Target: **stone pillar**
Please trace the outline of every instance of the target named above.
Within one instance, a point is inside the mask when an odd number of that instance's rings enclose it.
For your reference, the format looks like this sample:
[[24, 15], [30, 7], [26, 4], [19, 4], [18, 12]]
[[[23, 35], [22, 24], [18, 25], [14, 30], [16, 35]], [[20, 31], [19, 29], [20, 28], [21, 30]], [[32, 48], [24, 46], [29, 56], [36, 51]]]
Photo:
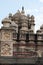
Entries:
[[13, 48], [12, 35], [11, 30], [1, 30], [1, 35], [2, 33], [1, 38], [1, 56], [13, 56]]
[[43, 45], [41, 41], [42, 41], [42, 37], [41, 30], [38, 30], [37, 33], [37, 39], [38, 43], [37, 41], [38, 47], [37, 46], [38, 49], [37, 51], [39, 56], [40, 58], [43, 50], [43, 46], [41, 45]]
[[32, 14], [31, 19], [31, 28], [34, 32], [34, 27], [35, 25], [34, 20], [34, 16]]

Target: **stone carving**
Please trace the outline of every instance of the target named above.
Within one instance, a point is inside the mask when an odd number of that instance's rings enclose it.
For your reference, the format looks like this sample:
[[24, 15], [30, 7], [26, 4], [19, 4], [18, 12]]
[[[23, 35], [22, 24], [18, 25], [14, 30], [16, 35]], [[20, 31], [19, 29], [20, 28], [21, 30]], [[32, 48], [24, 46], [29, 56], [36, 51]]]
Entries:
[[5, 43], [7, 44], [2, 44], [1, 49], [1, 55], [4, 56], [11, 56], [12, 54], [11, 53], [11, 49], [10, 44]]
[[5, 40], [6, 39], [10, 39], [10, 33], [4, 33]]
[[3, 35], [2, 40], [8, 40], [6, 41], [10, 40], [10, 33], [8, 32], [3, 32], [2, 35], [2, 37]]

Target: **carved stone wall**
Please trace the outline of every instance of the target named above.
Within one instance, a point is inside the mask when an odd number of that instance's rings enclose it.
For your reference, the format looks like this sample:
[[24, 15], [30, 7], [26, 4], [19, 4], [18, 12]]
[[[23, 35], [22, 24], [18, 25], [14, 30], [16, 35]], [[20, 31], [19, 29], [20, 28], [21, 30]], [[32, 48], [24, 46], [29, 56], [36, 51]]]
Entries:
[[2, 42], [1, 45], [1, 56], [12, 56], [13, 54], [13, 46], [12, 42]]

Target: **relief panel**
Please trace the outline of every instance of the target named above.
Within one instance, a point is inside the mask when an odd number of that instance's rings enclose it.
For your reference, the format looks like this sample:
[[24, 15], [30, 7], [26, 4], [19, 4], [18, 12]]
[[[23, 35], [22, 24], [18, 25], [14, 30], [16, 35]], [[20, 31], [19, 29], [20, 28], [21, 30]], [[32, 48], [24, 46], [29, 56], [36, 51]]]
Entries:
[[10, 43], [5, 43], [3, 44], [2, 42], [1, 47], [1, 56], [12, 56], [12, 52], [13, 54], [12, 49], [13, 48], [11, 43], [9, 44]]
[[2, 32], [2, 41], [7, 41], [11, 40], [11, 33], [7, 31], [8, 32]]

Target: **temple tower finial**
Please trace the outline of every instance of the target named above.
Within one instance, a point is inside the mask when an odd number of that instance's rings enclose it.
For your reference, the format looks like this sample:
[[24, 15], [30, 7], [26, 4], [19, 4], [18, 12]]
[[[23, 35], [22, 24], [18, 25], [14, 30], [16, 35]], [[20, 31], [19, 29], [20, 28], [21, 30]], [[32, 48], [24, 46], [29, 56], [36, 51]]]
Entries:
[[22, 13], [24, 13], [24, 7], [22, 5]]
[[22, 11], [24, 11], [24, 7], [22, 5]]

